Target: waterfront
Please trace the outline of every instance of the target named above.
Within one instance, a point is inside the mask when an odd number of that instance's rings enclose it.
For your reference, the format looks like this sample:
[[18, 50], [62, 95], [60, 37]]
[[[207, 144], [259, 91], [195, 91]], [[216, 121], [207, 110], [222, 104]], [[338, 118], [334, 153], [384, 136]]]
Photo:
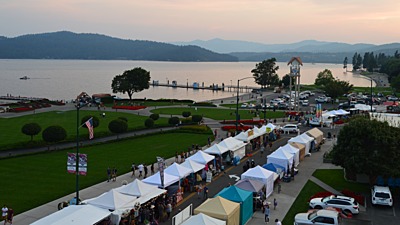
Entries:
[[[29, 96], [61, 100], [71, 100], [83, 91], [90, 94], [99, 93], [111, 93], [111, 82], [113, 77], [135, 67], [141, 67], [151, 72], [151, 81], [157, 80], [161, 83], [176, 81], [180, 84], [198, 82], [207, 86], [214, 84], [236, 85], [237, 79], [252, 76], [251, 71], [257, 62], [164, 62], [142, 61], [64, 60], [0, 60], [0, 95]], [[202, 90], [195, 90], [182, 88], [150, 87], [150, 89], [134, 94], [133, 98], [148, 98], [157, 99], [161, 98], [192, 99], [196, 101], [210, 100], [220, 98], [231, 97], [235, 93], [229, 92]], [[343, 66], [339, 64], [309, 64], [305, 63], [301, 72], [301, 84], [313, 84], [318, 73], [326, 68], [331, 70], [334, 76], [339, 79], [348, 81], [355, 86], [370, 86], [370, 81], [362, 76], [356, 75], [351, 72], [343, 73]], [[280, 62], [276, 64], [280, 67], [278, 73], [281, 78], [290, 71], [286, 63]], [[242, 80], [240, 85], [257, 86], [252, 79]], [[24, 76], [29, 76], [29, 80], [19, 80]], [[120, 97], [127, 98], [128, 95], [116, 94]]]

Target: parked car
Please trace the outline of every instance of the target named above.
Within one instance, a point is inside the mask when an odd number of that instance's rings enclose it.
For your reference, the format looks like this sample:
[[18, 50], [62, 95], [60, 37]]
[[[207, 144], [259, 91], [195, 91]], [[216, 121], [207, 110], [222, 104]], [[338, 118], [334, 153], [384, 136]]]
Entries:
[[393, 201], [391, 192], [389, 188], [385, 186], [378, 186], [376, 185], [372, 187], [371, 191], [372, 201], [372, 205], [382, 205], [393, 206]]
[[269, 101], [271, 102], [269, 103], [273, 104], [277, 104], [283, 102], [284, 102], [284, 100], [279, 98], [276, 98]]
[[337, 211], [327, 210], [321, 209], [323, 210], [320, 210], [308, 213], [298, 213], [295, 217], [294, 225], [306, 225], [310, 224], [327, 225], [342, 225], [342, 219]]
[[297, 125], [293, 124], [287, 124], [280, 129], [285, 133], [292, 133], [290, 132], [298, 133], [299, 131], [299, 129]]
[[389, 101], [397, 101], [400, 99], [398, 97], [394, 96], [388, 96], [387, 99]]
[[309, 106], [309, 101], [307, 100], [300, 100], [301, 105], [304, 106]]
[[289, 109], [289, 107], [287, 103], [281, 102], [277, 104], [277, 108], [279, 109], [283, 109], [284, 110]]
[[315, 101], [318, 103], [326, 103], [327, 102], [327, 98], [320, 96], [316, 98], [315, 97]]
[[328, 207], [332, 207], [341, 209], [343, 212], [348, 213], [355, 214], [359, 214], [359, 204], [354, 198], [343, 196], [338, 196], [333, 195], [323, 198], [314, 198], [310, 200], [309, 205], [311, 208], [318, 209], [325, 209]]

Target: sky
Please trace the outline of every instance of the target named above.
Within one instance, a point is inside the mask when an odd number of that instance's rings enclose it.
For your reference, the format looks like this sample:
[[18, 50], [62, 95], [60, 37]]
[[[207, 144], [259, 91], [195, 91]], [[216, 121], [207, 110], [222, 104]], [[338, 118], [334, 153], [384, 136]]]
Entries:
[[271, 44], [293, 43], [304, 40], [332, 41], [337, 42], [383, 44], [387, 43], [400, 42], [400, 1], [396, 0], [231, 0], [58, 0], [0, 0], [0, 36], [15, 37], [20, 35], [62, 31], [70, 31], [78, 33], [96, 33], [125, 39], [167, 42], [201, 40], [209, 40], [215, 38], [219, 38], [227, 40], [239, 40]]

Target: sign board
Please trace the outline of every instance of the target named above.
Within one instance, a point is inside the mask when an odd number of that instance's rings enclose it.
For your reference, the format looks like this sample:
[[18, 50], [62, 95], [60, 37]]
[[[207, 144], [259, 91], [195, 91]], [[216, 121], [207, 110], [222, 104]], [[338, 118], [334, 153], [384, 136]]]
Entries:
[[212, 173], [213, 172], [209, 171], [205, 174], [207, 175], [206, 178], [206, 182], [209, 183], [212, 181]]
[[248, 135], [249, 137], [254, 135], [254, 131], [253, 130], [249, 130], [248, 133]]
[[[76, 173], [76, 153], [67, 153], [67, 169], [68, 173]], [[79, 161], [78, 170], [80, 175], [86, 175], [87, 173], [87, 154], [79, 154]]]
[[164, 187], [164, 163], [165, 165], [164, 160], [162, 157], [157, 157], [158, 167], [158, 169], [160, 174], [161, 186]]
[[266, 132], [269, 133], [273, 130], [269, 127], [266, 127]]

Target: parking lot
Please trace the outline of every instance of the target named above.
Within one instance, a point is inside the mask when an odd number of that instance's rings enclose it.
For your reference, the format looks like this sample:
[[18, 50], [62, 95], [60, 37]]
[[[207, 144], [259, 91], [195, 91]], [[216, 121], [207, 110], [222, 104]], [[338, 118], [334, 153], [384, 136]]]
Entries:
[[396, 225], [400, 224], [400, 218], [397, 216], [400, 215], [400, 205], [399, 201], [396, 201], [396, 197], [399, 199], [399, 196], [395, 196], [394, 199], [394, 203], [393, 207], [382, 206], [376, 205], [378, 206], [372, 206], [371, 203], [371, 197], [367, 195], [367, 204], [366, 213], [374, 225]]

